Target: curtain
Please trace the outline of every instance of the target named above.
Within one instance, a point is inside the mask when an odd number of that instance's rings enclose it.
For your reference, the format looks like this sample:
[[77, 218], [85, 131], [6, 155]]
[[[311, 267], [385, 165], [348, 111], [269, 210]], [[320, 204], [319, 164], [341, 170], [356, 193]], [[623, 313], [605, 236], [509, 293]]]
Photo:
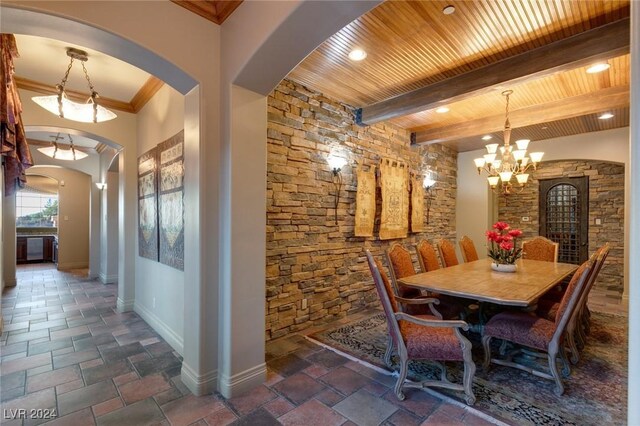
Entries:
[[1, 34], [0, 43], [1, 67], [0, 78], [2, 86], [0, 93], [0, 118], [1, 124], [0, 133], [1, 153], [4, 164], [5, 196], [14, 194], [16, 190], [26, 184], [25, 170], [33, 165], [33, 161], [27, 142], [23, 124], [21, 118], [22, 107], [16, 85], [13, 79], [14, 69], [14, 59], [19, 56], [15, 38], [12, 34]]

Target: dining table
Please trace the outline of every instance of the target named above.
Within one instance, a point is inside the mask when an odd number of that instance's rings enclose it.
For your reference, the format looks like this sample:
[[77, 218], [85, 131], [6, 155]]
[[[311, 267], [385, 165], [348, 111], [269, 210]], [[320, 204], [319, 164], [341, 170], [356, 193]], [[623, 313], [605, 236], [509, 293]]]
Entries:
[[487, 258], [435, 270], [406, 277], [398, 280], [401, 285], [440, 294], [508, 306], [526, 308], [535, 308], [538, 299], [548, 291], [559, 284], [568, 276], [577, 270], [579, 265], [563, 263], [520, 259], [516, 262], [518, 269], [514, 272], [502, 272], [494, 271], [491, 267], [492, 260]]

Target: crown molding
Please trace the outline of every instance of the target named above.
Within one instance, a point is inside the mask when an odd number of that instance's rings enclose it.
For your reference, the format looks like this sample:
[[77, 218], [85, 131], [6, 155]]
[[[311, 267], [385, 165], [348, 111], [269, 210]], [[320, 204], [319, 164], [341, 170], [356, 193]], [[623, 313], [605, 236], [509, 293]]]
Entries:
[[146, 104], [160, 89], [164, 84], [162, 81], [151, 75], [145, 83], [134, 96], [129, 103], [135, 113], [139, 112]]

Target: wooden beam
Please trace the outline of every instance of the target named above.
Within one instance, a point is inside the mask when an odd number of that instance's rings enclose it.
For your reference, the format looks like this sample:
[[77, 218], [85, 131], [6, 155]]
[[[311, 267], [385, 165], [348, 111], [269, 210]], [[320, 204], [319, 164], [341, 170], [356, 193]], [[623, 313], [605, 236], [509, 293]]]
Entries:
[[369, 125], [378, 122], [438, 107], [489, 92], [497, 86], [507, 84], [512, 85], [539, 78], [555, 73], [588, 65], [595, 62], [602, 61], [629, 53], [630, 25], [629, 17], [522, 53], [472, 71], [456, 76], [363, 108], [361, 112], [361, 124]]
[[146, 104], [160, 89], [164, 84], [162, 81], [151, 75], [149, 78], [129, 102], [134, 112], [138, 113]]
[[[515, 110], [510, 112], [510, 120], [512, 127], [522, 127], [608, 111], [607, 110], [629, 106], [629, 85], [604, 89], [587, 94]], [[490, 133], [502, 131], [504, 124], [504, 114], [500, 113], [493, 116], [463, 122], [441, 127], [416, 129], [416, 143], [421, 144], [440, 143]]]
[[[54, 86], [48, 85], [16, 76], [14, 78], [19, 89], [27, 90], [48, 95], [54, 94], [54, 95], [58, 93]], [[131, 103], [99, 96], [98, 103], [104, 107], [109, 109], [113, 109], [131, 113], [135, 113]], [[89, 97], [89, 94], [71, 90], [65, 88], [65, 92], [70, 99], [79, 102], [86, 102]]]

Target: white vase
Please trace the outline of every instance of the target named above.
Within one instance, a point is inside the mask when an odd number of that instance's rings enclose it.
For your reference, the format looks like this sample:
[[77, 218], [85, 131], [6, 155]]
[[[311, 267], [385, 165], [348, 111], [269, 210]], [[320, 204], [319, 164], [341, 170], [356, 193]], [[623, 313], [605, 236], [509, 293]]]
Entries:
[[499, 272], [504, 272], [513, 273], [517, 271], [517, 265], [515, 264], [500, 264], [492, 262], [491, 265], [492, 270]]

